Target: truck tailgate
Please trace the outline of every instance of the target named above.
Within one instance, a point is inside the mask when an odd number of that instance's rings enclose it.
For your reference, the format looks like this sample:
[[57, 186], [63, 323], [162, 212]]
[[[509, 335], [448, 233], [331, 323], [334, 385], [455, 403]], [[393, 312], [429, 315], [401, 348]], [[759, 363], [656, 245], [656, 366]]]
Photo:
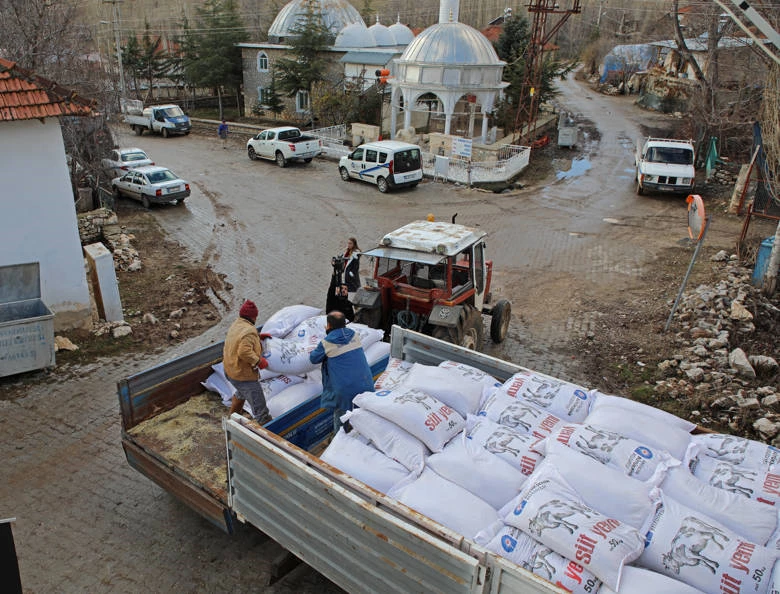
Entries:
[[314, 568], [350, 592], [398, 591], [483, 592], [484, 577], [479, 561], [436, 536], [429, 534], [382, 508], [381, 494], [374, 492], [376, 500], [350, 488], [312, 467], [320, 462], [302, 450], [295, 451], [274, 435], [260, 436], [244, 426], [234, 417], [224, 421], [229, 459], [229, 504], [240, 519], [248, 521]]

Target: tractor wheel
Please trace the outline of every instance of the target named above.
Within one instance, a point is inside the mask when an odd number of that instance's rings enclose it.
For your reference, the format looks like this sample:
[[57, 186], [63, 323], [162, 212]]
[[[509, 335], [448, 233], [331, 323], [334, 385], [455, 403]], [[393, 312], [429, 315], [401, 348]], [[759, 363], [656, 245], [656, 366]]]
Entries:
[[433, 328], [432, 335], [434, 337], [473, 350], [479, 350], [482, 346], [484, 335], [483, 323], [481, 313], [477, 310], [473, 308], [467, 307], [462, 312], [456, 327], [449, 328], [438, 326]]
[[456, 343], [471, 350], [480, 350], [484, 339], [484, 330], [482, 316], [478, 310], [470, 308], [465, 309], [458, 325], [459, 333], [459, 339]]
[[493, 342], [498, 343], [503, 342], [506, 337], [511, 317], [511, 305], [509, 301], [505, 300], [499, 300], [492, 309], [490, 329], [490, 335]]
[[364, 324], [370, 328], [379, 329], [381, 328], [381, 310], [377, 308], [372, 309], [364, 308], [357, 311], [355, 314], [354, 322]]

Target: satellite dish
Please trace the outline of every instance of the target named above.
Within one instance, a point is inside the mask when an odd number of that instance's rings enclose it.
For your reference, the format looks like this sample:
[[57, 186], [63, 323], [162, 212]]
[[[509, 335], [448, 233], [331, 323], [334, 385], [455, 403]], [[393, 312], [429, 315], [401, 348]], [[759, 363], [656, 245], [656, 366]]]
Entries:
[[697, 242], [701, 239], [704, 233], [706, 224], [706, 218], [703, 200], [700, 195], [689, 195], [686, 199], [688, 206], [688, 232], [691, 239]]

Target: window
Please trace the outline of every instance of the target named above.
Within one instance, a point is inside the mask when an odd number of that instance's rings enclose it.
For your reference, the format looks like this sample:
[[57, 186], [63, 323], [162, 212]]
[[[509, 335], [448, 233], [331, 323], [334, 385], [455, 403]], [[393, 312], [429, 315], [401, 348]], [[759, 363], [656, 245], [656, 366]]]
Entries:
[[376, 163], [377, 161], [377, 151], [372, 149], [367, 149], [366, 152], [365, 160], [368, 162]]
[[379, 158], [378, 162], [383, 164], [384, 163], [387, 161], [388, 154], [384, 152], [380, 152], [379, 154]]
[[296, 111], [301, 112], [308, 112], [310, 109], [310, 100], [309, 93], [304, 90], [299, 90], [296, 95]]
[[267, 72], [269, 68], [268, 67], [268, 55], [264, 52], [259, 52], [257, 58], [257, 68], [258, 72]]
[[358, 148], [350, 155], [350, 159], [353, 160], [363, 160], [363, 155], [364, 149], [360, 148]]

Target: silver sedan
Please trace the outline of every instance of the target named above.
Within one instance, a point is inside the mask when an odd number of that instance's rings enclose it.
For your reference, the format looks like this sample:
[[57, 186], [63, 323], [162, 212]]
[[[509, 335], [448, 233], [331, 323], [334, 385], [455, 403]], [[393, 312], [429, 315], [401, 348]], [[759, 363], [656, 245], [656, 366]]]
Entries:
[[130, 148], [118, 148], [112, 149], [106, 158], [102, 159], [102, 166], [106, 174], [112, 178], [119, 176], [132, 169], [145, 166], [153, 166], [155, 164], [145, 151], [139, 148], [132, 147]]
[[169, 169], [157, 166], [147, 166], [131, 170], [122, 176], [112, 180], [112, 190], [116, 198], [123, 196], [139, 200], [145, 208], [149, 208], [151, 204], [162, 204], [173, 203], [182, 204], [186, 198], [190, 196], [190, 185], [184, 180], [179, 178]]

